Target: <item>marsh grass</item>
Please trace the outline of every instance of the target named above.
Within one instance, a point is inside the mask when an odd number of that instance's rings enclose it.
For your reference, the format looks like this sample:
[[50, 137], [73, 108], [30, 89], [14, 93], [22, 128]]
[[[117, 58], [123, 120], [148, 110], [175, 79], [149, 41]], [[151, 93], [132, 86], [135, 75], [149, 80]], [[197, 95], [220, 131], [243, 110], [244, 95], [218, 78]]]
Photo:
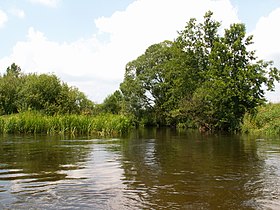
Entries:
[[89, 135], [93, 134], [97, 134], [101, 136], [108, 136], [121, 135], [127, 132], [132, 126], [132, 122], [130, 118], [126, 116], [121, 115], [105, 114], [96, 116], [78, 115], [60, 115], [50, 116], [42, 114], [38, 112], [25, 112], [23, 113], [9, 115], [0, 117], [0, 133], [5, 134], [5, 133], [9, 134], [26, 133], [37, 134], [41, 133], [50, 134], [64, 134], [79, 135], [85, 134]]
[[270, 103], [263, 106], [259, 107], [258, 112], [256, 116], [251, 116], [248, 114], [245, 116], [243, 125], [242, 126], [242, 131], [245, 133], [255, 134], [276, 135], [280, 135], [280, 103], [274, 104]]

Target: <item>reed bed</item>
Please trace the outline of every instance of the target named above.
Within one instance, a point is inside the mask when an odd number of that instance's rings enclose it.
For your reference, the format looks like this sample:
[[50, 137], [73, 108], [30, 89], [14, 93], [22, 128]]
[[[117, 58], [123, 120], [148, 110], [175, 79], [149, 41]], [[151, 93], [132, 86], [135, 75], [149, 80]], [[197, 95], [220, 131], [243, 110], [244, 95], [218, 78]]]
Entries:
[[28, 134], [26, 133], [37, 134], [41, 133], [50, 134], [60, 134], [83, 135], [88, 135], [95, 134], [102, 136], [106, 136], [121, 135], [129, 131], [132, 126], [132, 122], [130, 118], [126, 116], [121, 115], [105, 114], [95, 116], [79, 115], [60, 115], [50, 116], [42, 114], [38, 112], [23, 112], [25, 113], [14, 114], [12, 115], [0, 116], [0, 133], [5, 134], [14, 134], [21, 133]]

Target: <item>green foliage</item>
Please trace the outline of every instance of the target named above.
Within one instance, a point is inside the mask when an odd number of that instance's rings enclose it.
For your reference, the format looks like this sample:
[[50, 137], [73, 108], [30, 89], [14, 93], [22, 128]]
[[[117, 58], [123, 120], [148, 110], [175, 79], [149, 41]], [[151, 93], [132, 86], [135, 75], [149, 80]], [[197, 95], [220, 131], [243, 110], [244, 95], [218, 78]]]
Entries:
[[6, 74], [3, 75], [5, 76], [10, 76], [18, 78], [19, 77], [22, 75], [21, 68], [14, 63], [9, 67], [7, 68], [6, 73]]
[[95, 107], [94, 103], [92, 102], [88, 99], [87, 98], [84, 93], [80, 92], [77, 88], [71, 87], [70, 88], [67, 84], [63, 83], [61, 91], [57, 99], [57, 103], [58, 109], [57, 113], [62, 114], [68, 113], [69, 114], [93, 114]]
[[271, 104], [271, 103], [259, 107], [258, 110], [257, 114], [253, 115], [248, 113], [245, 115], [244, 122], [241, 128], [242, 128], [242, 132], [252, 134], [260, 134], [275, 135], [279, 135], [280, 133], [280, 104]]
[[95, 134], [103, 136], [110, 135], [121, 135], [129, 131], [132, 125], [132, 122], [130, 118], [122, 115], [105, 114], [96, 116], [82, 115], [66, 114], [68, 115], [57, 115], [51, 116], [43, 114], [39, 112], [31, 111], [16, 114], [4, 116], [0, 116], [0, 133], [4, 134], [7, 133], [11, 134], [18, 133], [27, 133], [36, 134], [40, 133], [51, 134], [68, 134], [75, 135], [84, 134], [88, 135]]
[[173, 101], [177, 97], [172, 95], [172, 88], [174, 84], [170, 78], [176, 75], [176, 69], [180, 65], [176, 64], [178, 58], [176, 58], [178, 51], [173, 42], [166, 41], [161, 43], [150, 46], [146, 51], [145, 54], [139, 57], [135, 60], [127, 64], [126, 69], [125, 78], [123, 82], [120, 86], [120, 88], [124, 96], [124, 101], [125, 111], [134, 115], [139, 122], [145, 118], [146, 124], [166, 124], [166, 120], [168, 117], [171, 106], [175, 105]]
[[23, 86], [23, 82], [21, 78], [22, 73], [20, 69], [17, 65], [13, 64], [12, 63], [11, 67], [8, 67], [6, 73], [1, 77], [0, 75], [0, 115], [3, 114], [9, 114], [17, 112], [17, 103], [19, 99], [19, 91]]
[[122, 93], [118, 90], [113, 93], [113, 94], [106, 97], [102, 105], [102, 110], [107, 113], [118, 114], [122, 113], [123, 99]]
[[199, 85], [194, 91], [191, 98], [186, 100], [182, 108], [188, 117], [194, 120], [200, 126], [206, 127], [209, 129], [232, 131], [238, 130], [246, 112], [254, 112], [257, 107], [265, 102], [263, 86], [266, 86], [268, 90], [272, 90], [274, 80], [279, 80], [279, 71], [271, 67], [271, 62], [258, 61], [255, 56], [255, 52], [247, 50], [248, 46], [252, 44], [252, 36], [246, 37], [246, 32], [244, 24], [232, 24], [230, 28], [225, 30], [224, 36], [219, 36], [217, 30], [220, 25], [218, 22], [211, 20], [212, 12], [207, 12], [204, 23], [196, 24], [194, 20], [190, 21], [184, 31], [181, 32], [178, 40], [182, 48], [187, 54], [194, 55], [192, 60], [196, 64], [199, 76], [197, 83]]
[[0, 76], [0, 115], [4, 115], [9, 114], [23, 112], [30, 110], [35, 110], [49, 115], [58, 114], [92, 114], [94, 109], [94, 104], [81, 92], [77, 88], [71, 87], [64, 83], [62, 83], [58, 77], [52, 74], [23, 74], [18, 66], [14, 64], [7, 68], [6, 73], [2, 76]]
[[280, 75], [278, 69], [274, 68], [271, 61], [256, 60], [255, 51], [248, 50], [252, 44], [252, 36], [246, 36], [245, 24], [233, 24], [225, 31], [222, 37], [218, 32], [220, 23], [212, 19], [213, 12], [207, 12], [204, 17], [204, 22], [199, 23], [194, 19], [190, 20], [174, 42], [167, 41], [150, 46], [145, 53], [127, 64], [124, 80], [120, 87], [124, 97], [126, 112], [132, 114], [138, 122], [153, 123], [160, 125], [176, 125], [181, 124], [200, 127], [204, 129], [231, 131], [238, 131], [246, 112], [252, 113], [256, 112], [256, 108], [265, 103], [264, 89], [271, 91], [274, 87], [274, 80], [279, 81]]
[[60, 80], [54, 75], [40, 74], [42, 75], [32, 74], [31, 74], [24, 77], [24, 84], [19, 93], [21, 97], [19, 107], [20, 110], [25, 111], [29, 109], [34, 110], [46, 110], [47, 112], [50, 110], [48, 110], [51, 104], [57, 104], [56, 100], [60, 94], [61, 90]]

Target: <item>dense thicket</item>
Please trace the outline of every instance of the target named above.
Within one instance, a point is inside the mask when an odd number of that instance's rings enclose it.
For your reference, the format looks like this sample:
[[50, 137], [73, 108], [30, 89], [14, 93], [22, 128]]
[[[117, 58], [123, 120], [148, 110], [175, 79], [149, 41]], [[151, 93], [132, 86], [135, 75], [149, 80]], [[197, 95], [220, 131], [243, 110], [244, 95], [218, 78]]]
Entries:
[[20, 67], [13, 63], [0, 78], [0, 115], [5, 115], [15, 113], [24, 112], [30, 110], [35, 110], [49, 115], [58, 114], [74, 114], [91, 113], [93, 110], [94, 104], [81, 92], [76, 88], [70, 87], [65, 83], [61, 82], [59, 78], [52, 74], [25, 74], [21, 71]]
[[207, 12], [204, 17], [204, 22], [199, 23], [194, 19], [190, 20], [174, 41], [166, 41], [150, 46], [145, 53], [127, 64], [124, 79], [120, 86], [122, 96], [118, 97], [121, 101], [123, 112], [133, 115], [136, 121], [145, 124], [197, 126], [203, 129], [234, 131], [239, 130], [244, 116], [246, 112], [253, 113], [257, 107], [265, 102], [264, 90], [273, 90], [275, 80], [279, 81], [279, 71], [273, 67], [272, 63], [257, 59], [254, 51], [250, 50], [253, 43], [252, 36], [246, 36], [245, 24], [232, 24], [221, 36], [220, 23], [212, 19], [212, 12]]
[[242, 126], [242, 132], [257, 135], [261, 134], [263, 136], [264, 134], [269, 135], [279, 135], [280, 133], [280, 103], [276, 103], [272, 104], [273, 103], [269, 103], [262, 106], [258, 107], [258, 111], [256, 115], [252, 116], [253, 115], [246, 114], [244, 118], [244, 122]]

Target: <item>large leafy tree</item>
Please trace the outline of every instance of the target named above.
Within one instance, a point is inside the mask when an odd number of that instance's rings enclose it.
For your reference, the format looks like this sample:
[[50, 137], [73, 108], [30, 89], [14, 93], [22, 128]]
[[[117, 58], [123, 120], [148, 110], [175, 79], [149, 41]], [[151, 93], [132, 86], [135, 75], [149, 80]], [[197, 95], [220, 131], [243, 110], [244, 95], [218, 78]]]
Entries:
[[198, 68], [198, 71], [201, 75], [201, 80], [197, 82], [200, 86], [196, 88], [191, 98], [182, 104], [187, 116], [196, 121], [198, 125], [212, 129], [224, 130], [228, 131], [238, 130], [241, 123], [246, 112], [254, 112], [258, 106], [265, 102], [264, 92], [265, 87], [269, 90], [273, 90], [275, 80], [279, 80], [279, 72], [276, 68], [272, 66], [272, 62], [266, 62], [262, 60], [258, 60], [255, 55], [255, 51], [248, 50], [253, 43], [252, 36], [246, 36], [246, 29], [244, 24], [232, 24], [229, 29], [226, 29], [223, 36], [218, 35], [218, 30], [219, 23], [210, 19], [213, 13], [209, 12], [205, 14], [205, 20], [204, 24], [198, 24], [190, 28], [197, 28], [203, 35], [202, 39], [196, 40], [192, 43], [188, 42], [190, 37], [186, 34], [190, 33], [188, 28], [180, 34], [181, 39], [187, 43], [183, 49], [187, 54], [189, 49], [190, 53], [202, 52], [200, 57], [195, 60], [198, 66], [203, 66], [202, 71]]
[[176, 47], [172, 41], [165, 41], [164, 42], [150, 46], [143, 55], [140, 56], [135, 60], [127, 64], [126, 69], [124, 82], [120, 86], [122, 92], [124, 96], [125, 106], [127, 111], [134, 114], [138, 118], [146, 118], [145, 121], [150, 123], [165, 124], [168, 117], [171, 104], [169, 99], [171, 99], [172, 91], [171, 91], [173, 79], [172, 78], [175, 74], [176, 63], [178, 50], [176, 50]]
[[250, 50], [253, 43], [252, 36], [246, 36], [246, 29], [244, 24], [232, 24], [221, 36], [220, 28], [221, 24], [212, 19], [213, 12], [208, 11], [204, 17], [204, 22], [198, 24], [196, 19], [191, 19], [173, 43], [168, 41], [150, 46], [145, 53], [133, 61], [127, 64], [124, 81], [121, 85], [121, 89], [124, 95], [128, 110], [133, 114], [139, 117], [148, 116], [152, 116], [157, 122], [166, 123], [172, 121], [176, 123], [190, 121], [205, 129], [211, 129], [233, 131], [238, 130], [241, 123], [246, 112], [254, 112], [258, 106], [265, 102], [264, 89], [273, 90], [274, 86], [274, 81], [280, 79], [278, 70], [272, 66], [272, 62], [267, 62], [262, 60], [258, 60], [255, 55], [255, 51]]

